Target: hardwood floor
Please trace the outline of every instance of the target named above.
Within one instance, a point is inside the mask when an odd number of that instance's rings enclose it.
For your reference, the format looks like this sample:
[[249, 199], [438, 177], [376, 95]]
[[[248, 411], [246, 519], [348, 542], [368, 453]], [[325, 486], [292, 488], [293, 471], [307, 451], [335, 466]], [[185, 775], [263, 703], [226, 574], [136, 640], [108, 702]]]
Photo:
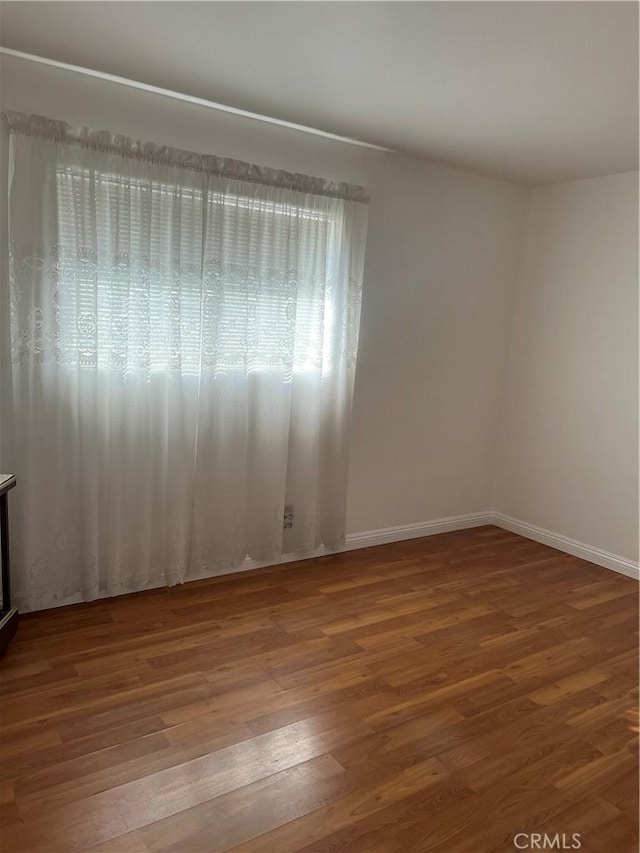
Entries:
[[580, 832], [581, 850], [614, 853], [637, 851], [638, 749], [630, 712], [637, 707], [637, 582], [496, 528], [484, 527], [46, 612], [25, 617], [0, 669], [2, 703], [0, 807], [3, 853], [70, 853], [246, 852], [483, 853], [532, 849], [523, 833], [565, 834], [565, 846]]

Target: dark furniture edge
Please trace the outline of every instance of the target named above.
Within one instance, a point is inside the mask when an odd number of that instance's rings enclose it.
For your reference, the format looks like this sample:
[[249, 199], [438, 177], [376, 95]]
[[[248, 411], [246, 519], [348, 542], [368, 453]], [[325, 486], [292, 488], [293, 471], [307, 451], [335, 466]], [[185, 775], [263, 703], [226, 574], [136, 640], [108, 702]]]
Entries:
[[5, 613], [0, 622], [0, 657], [4, 654], [6, 648], [16, 632], [18, 625], [18, 610], [14, 608]]

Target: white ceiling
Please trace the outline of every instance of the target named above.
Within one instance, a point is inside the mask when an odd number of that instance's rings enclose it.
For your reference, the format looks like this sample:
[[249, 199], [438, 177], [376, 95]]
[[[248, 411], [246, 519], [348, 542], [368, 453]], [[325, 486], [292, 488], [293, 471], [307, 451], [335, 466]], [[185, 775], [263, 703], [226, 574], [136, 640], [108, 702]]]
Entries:
[[357, 139], [489, 175], [531, 183], [544, 183], [638, 169], [638, 4], [631, 2], [2, 2], [0, 41], [7, 47], [98, 70]]

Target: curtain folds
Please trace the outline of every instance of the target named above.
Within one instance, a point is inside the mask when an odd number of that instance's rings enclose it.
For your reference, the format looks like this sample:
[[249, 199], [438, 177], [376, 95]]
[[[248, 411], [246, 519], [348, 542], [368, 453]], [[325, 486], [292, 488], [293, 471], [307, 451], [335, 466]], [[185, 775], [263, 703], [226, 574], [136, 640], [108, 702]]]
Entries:
[[[19, 485], [12, 503], [12, 568], [16, 598], [22, 609], [34, 609], [229, 571], [246, 561], [275, 562], [285, 553], [310, 554], [320, 546], [338, 547], [344, 538], [348, 433], [357, 347], [367, 212], [366, 195], [360, 188], [140, 142], [39, 117], [10, 114], [10, 317], [2, 317], [11, 340], [11, 377], [2, 399], [3, 436], [13, 436], [3, 451], [3, 465], [16, 473]], [[294, 527], [283, 532], [284, 506], [293, 507]]]

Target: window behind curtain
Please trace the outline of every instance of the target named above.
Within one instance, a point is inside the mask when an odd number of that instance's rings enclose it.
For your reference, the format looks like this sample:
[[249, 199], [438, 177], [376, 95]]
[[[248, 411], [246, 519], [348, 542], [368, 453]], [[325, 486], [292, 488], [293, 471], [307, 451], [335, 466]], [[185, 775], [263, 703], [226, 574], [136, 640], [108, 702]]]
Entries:
[[[335, 276], [336, 215], [319, 208], [281, 203], [181, 185], [137, 180], [112, 174], [67, 167], [56, 170], [56, 185], [60, 264], [58, 295], [61, 361], [100, 369], [168, 371], [197, 374], [204, 370], [223, 372], [286, 369], [291, 373], [308, 371], [322, 366], [324, 340], [332, 334], [333, 310], [325, 295], [326, 282]], [[260, 260], [260, 247], [266, 243], [272, 247], [267, 264]]]

